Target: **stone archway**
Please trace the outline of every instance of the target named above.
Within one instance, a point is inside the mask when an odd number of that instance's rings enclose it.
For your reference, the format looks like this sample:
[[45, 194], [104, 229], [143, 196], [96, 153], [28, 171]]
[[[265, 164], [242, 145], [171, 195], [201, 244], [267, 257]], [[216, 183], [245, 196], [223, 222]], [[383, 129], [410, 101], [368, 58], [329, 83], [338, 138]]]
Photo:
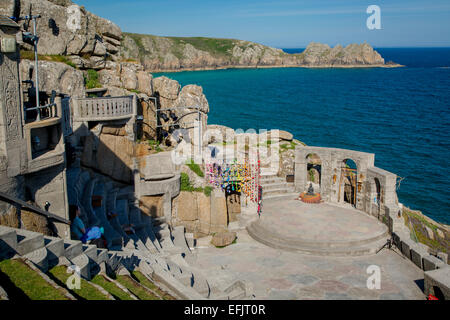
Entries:
[[341, 163], [341, 168], [339, 186], [338, 202], [348, 203], [355, 207], [357, 203], [358, 185], [358, 168], [354, 160], [346, 158]]
[[308, 187], [312, 182], [315, 192], [321, 192], [322, 174], [322, 161], [320, 157], [315, 153], [311, 153], [306, 156], [307, 176], [307, 183]]

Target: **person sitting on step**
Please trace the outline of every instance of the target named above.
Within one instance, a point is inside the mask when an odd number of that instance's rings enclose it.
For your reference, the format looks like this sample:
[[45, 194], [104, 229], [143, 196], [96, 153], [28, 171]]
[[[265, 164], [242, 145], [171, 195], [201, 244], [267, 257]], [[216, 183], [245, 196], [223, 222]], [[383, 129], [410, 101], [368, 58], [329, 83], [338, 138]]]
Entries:
[[71, 229], [72, 239], [81, 241], [86, 244], [87, 242], [94, 244], [100, 248], [106, 248], [106, 240], [104, 237], [104, 228], [95, 226], [90, 228], [86, 229], [84, 224], [80, 218], [80, 208], [75, 205], [69, 205], [69, 216], [71, 223]]

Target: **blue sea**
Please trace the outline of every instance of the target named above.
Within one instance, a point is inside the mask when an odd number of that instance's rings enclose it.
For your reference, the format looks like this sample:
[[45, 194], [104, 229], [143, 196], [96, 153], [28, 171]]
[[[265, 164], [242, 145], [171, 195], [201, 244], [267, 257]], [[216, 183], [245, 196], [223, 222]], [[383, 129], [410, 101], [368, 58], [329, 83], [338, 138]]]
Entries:
[[[450, 225], [450, 48], [376, 48], [386, 60], [402, 64], [406, 68], [330, 69], [280, 68], [266, 69], [239, 69], [170, 73], [163, 74], [177, 80], [183, 85], [196, 84], [202, 86], [210, 105], [208, 123], [225, 125], [237, 129], [269, 129], [276, 128], [289, 131], [298, 139], [309, 145], [352, 149], [375, 154], [375, 165], [396, 174], [404, 179], [397, 191], [400, 203], [420, 211], [439, 222]], [[284, 49], [290, 53], [303, 51], [303, 49]]]

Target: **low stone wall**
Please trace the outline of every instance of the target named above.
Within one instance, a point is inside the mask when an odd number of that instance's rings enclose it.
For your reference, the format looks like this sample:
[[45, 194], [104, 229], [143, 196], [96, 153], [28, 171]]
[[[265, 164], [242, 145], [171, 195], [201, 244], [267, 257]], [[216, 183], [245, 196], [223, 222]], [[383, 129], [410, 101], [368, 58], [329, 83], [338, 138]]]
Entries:
[[425, 272], [424, 283], [426, 297], [431, 294], [440, 300], [450, 300], [450, 266], [445, 266], [447, 267], [441, 269]]
[[201, 192], [192, 192], [182, 191], [178, 197], [174, 199], [173, 204], [172, 219], [172, 223], [174, 226], [181, 225], [185, 226], [187, 231], [193, 233], [196, 238], [202, 237], [214, 233], [222, 232], [226, 231], [229, 219], [227, 211], [227, 204], [225, 194], [219, 190], [214, 190], [209, 197]]
[[430, 254], [428, 247], [422, 244], [419, 244], [411, 240], [409, 233], [402, 230], [400, 231], [392, 232], [393, 241], [394, 245], [401, 251], [403, 255], [414, 263], [419, 268], [425, 271], [428, 271], [445, 268], [449, 267], [447, 263], [437, 257]]

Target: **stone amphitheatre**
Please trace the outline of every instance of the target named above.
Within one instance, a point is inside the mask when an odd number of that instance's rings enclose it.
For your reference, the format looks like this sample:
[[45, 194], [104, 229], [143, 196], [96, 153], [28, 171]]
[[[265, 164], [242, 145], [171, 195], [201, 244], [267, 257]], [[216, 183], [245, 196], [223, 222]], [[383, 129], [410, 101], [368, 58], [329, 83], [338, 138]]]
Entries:
[[[359, 151], [307, 146], [287, 132], [274, 129], [268, 132], [243, 133], [218, 125], [208, 124], [209, 105], [201, 87], [194, 85], [183, 86], [167, 77], [154, 78], [144, 65], [121, 56], [123, 33], [113, 22], [94, 15], [69, 1], [22, 0], [1, 2], [0, 11], [0, 300], [168, 300], [173, 299], [210, 300], [397, 299], [426, 299], [429, 295], [448, 300], [450, 276], [447, 252], [430, 248], [411, 237], [411, 230], [405, 223], [405, 209], [397, 198], [398, 176], [375, 166], [375, 155]], [[85, 227], [103, 227], [106, 248], [73, 239], [70, 231], [69, 206], [78, 206]], [[30, 3], [34, 14], [38, 14], [39, 61], [36, 68], [33, 59], [33, 39], [27, 36], [34, 19], [10, 19], [29, 15]], [[436, 234], [448, 242], [448, 228], [435, 223]], [[82, 28], [73, 28], [67, 20], [75, 12]], [[71, 286], [79, 281], [81, 288]]]

